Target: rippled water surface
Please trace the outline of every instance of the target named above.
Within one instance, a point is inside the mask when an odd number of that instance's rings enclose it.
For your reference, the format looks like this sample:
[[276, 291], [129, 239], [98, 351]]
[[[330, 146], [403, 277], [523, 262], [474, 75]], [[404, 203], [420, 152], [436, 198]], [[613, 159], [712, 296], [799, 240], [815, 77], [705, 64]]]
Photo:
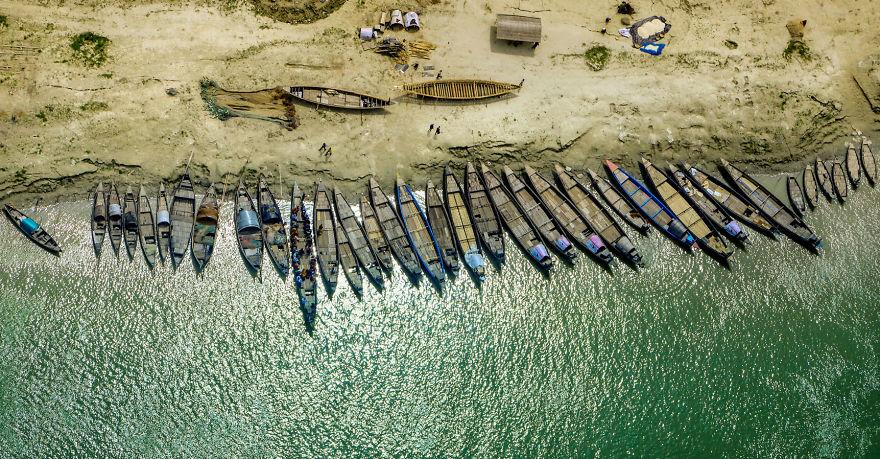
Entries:
[[478, 289], [467, 275], [459, 275], [439, 292], [425, 282], [412, 287], [398, 269], [383, 294], [368, 286], [364, 299], [356, 299], [340, 275], [340, 289], [331, 300], [322, 293], [315, 333], [307, 334], [292, 285], [267, 269], [261, 284], [247, 274], [237, 252], [231, 222], [232, 205], [224, 205], [218, 248], [206, 272], [198, 277], [188, 263], [175, 274], [165, 267], [150, 273], [140, 257], [133, 263], [106, 255], [96, 264], [90, 245], [87, 203], [61, 203], [34, 212], [67, 250], [57, 261], [34, 247], [5, 222], [0, 226], [0, 446], [3, 456], [245, 457], [442, 456], [626, 455], [649, 456], [868, 456], [880, 454], [880, 248], [880, 192], [863, 188], [843, 207], [826, 204], [807, 218], [825, 240], [826, 254], [816, 257], [788, 240], [773, 241], [753, 234], [754, 244], [736, 253], [730, 271], [701, 254], [690, 256], [656, 233], [635, 239], [649, 266], [639, 274], [620, 264], [607, 273], [582, 255], [573, 267], [558, 266], [547, 280], [517, 252]]

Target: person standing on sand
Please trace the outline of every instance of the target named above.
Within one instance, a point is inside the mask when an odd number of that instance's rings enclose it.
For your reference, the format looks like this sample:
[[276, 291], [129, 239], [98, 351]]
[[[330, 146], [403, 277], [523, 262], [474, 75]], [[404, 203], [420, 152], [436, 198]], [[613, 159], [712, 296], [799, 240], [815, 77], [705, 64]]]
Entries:
[[437, 80], [442, 79], [442, 70], [440, 70], [437, 75], [436, 78]]
[[332, 154], [332, 147], [328, 147], [326, 151], [326, 158], [329, 159]]
[[439, 135], [440, 133], [440, 126], [438, 125], [435, 132], [435, 136]]
[[327, 148], [327, 144], [326, 143], [322, 143], [322, 145], [318, 151], [325, 152]]
[[429, 125], [428, 134], [429, 136], [430, 134], [434, 129], [434, 125], [433, 123]]

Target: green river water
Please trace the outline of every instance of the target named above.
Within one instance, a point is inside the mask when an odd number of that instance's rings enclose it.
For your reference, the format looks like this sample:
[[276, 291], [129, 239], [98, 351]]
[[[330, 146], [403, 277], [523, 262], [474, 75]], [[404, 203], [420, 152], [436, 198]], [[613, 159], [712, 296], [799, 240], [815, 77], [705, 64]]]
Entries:
[[175, 274], [163, 266], [150, 273], [142, 260], [113, 259], [107, 242], [101, 263], [96, 262], [89, 242], [87, 202], [55, 204], [32, 212], [67, 250], [57, 261], [30, 244], [4, 221], [0, 231], [0, 457], [336, 457], [419, 456], [442, 457], [623, 457], [880, 457], [880, 192], [863, 185], [843, 207], [826, 203], [806, 219], [825, 240], [826, 253], [816, 257], [783, 237], [776, 242], [754, 233], [752, 245], [736, 253], [729, 271], [702, 254], [688, 255], [657, 233], [634, 238], [649, 266], [638, 273], [619, 263], [608, 273], [582, 254], [573, 267], [558, 266], [546, 280], [514, 247], [502, 271], [492, 271], [480, 289], [462, 274], [437, 291], [426, 282], [413, 287], [397, 269], [382, 294], [370, 286], [359, 301], [340, 275], [340, 286], [332, 301], [321, 295], [315, 332], [307, 334], [290, 279], [285, 284], [268, 268], [261, 284], [247, 274], [237, 252], [231, 222], [232, 204], [224, 205], [218, 247], [206, 272], [198, 277], [188, 263]]

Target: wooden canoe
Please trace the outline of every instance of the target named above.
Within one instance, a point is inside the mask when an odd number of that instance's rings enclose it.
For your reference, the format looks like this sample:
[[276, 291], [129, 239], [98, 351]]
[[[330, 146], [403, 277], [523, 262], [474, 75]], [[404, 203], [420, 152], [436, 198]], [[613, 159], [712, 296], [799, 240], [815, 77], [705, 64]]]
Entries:
[[282, 214], [275, 198], [265, 178], [261, 175], [258, 180], [257, 201], [264, 240], [264, 245], [276, 269], [282, 277], [286, 277], [289, 272], [289, 248], [288, 239]]
[[417, 277], [421, 275], [421, 269], [404, 230], [399, 216], [390, 203], [388, 198], [372, 176], [369, 181], [369, 193], [372, 206], [385, 238], [393, 253], [400, 263], [405, 273], [410, 276]]
[[369, 245], [381, 267], [385, 271], [391, 271], [393, 267], [393, 254], [387, 240], [386, 240], [379, 221], [367, 195], [360, 195], [359, 208], [361, 215], [363, 226]]
[[212, 255], [216, 241], [219, 219], [219, 205], [215, 189], [212, 183], [207, 190], [198, 209], [196, 214], [191, 246], [192, 254], [196, 270], [200, 271], [204, 270]]
[[291, 258], [294, 280], [300, 302], [300, 307], [304, 315], [305, 321], [308, 327], [313, 323], [317, 304], [317, 285], [316, 281], [317, 263], [313, 246], [311, 225], [305, 205], [304, 193], [300, 189], [296, 182], [291, 192], [290, 236]]
[[358, 262], [354, 250], [345, 230], [341, 225], [340, 219], [338, 218], [334, 221], [335, 227], [335, 232], [337, 239], [337, 246], [339, 265], [350, 286], [356, 295], [360, 296], [363, 291], [363, 278], [358, 267]]
[[682, 170], [686, 172], [694, 185], [702, 191], [704, 195], [715, 202], [730, 214], [736, 220], [769, 237], [775, 237], [776, 225], [764, 217], [757, 207], [740, 197], [739, 193], [732, 188], [719, 178], [710, 174], [683, 161], [680, 165]]
[[465, 171], [465, 191], [466, 203], [471, 213], [479, 241], [490, 255], [499, 263], [505, 262], [505, 248], [499, 214], [491, 201], [486, 188], [473, 165], [468, 161]]
[[148, 265], [151, 269], [156, 265], [158, 254], [158, 242], [154, 218], [149, 198], [143, 185], [141, 185], [138, 194], [138, 204], [137, 208], [140, 244], [142, 253]]
[[851, 143], [847, 143], [847, 149], [845, 157], [845, 162], [846, 170], [853, 188], [853, 189], [857, 188], [860, 182], [862, 174], [861, 173], [861, 168], [858, 154], [855, 145]]
[[315, 86], [291, 86], [289, 89], [290, 94], [295, 98], [303, 101], [325, 107], [354, 110], [371, 110], [382, 109], [395, 103], [389, 99], [384, 99], [377, 97], [346, 90]]
[[431, 228], [436, 239], [442, 255], [442, 259], [446, 268], [454, 273], [458, 272], [460, 268], [451, 225], [439, 193], [431, 180], [428, 180], [426, 186], [425, 210]]
[[335, 224], [331, 207], [331, 202], [323, 182], [317, 182], [315, 190], [313, 215], [315, 244], [317, 251], [317, 259], [323, 279], [327, 286], [328, 292], [332, 292], [336, 287], [338, 280], [338, 270], [339, 264], [337, 238]]
[[814, 251], [822, 247], [821, 241], [811, 228], [802, 221], [778, 198], [748, 174], [722, 159], [721, 164], [721, 170], [735, 187], [739, 190], [741, 195], [759, 210], [765, 218], [775, 223], [779, 229], [795, 241]]
[[641, 158], [640, 166], [643, 176], [656, 194], [679, 219], [696, 239], [703, 251], [722, 261], [726, 260], [732, 255], [732, 251], [726, 242], [710, 222], [703, 216], [702, 212], [689, 201], [681, 189], [677, 186], [678, 182], [670, 178], [666, 173], [655, 166], [647, 159]]
[[62, 250], [58, 243], [37, 222], [9, 204], [5, 204], [3, 210], [8, 220], [25, 236], [33, 243], [55, 256], [59, 256]]
[[806, 208], [803, 191], [796, 178], [792, 176], [788, 176], [786, 182], [786, 188], [787, 194], [791, 207], [798, 216], [799, 218], [803, 218], [803, 215]]
[[820, 159], [816, 159], [815, 167], [815, 171], [817, 183], [820, 189], [827, 199], [830, 200], [834, 199], [835, 195], [832, 182], [830, 170], [828, 168], [826, 163]]
[[263, 234], [257, 210], [249, 193], [241, 178], [236, 193], [235, 228], [239, 251], [246, 266], [250, 272], [256, 275], [260, 273], [261, 269], [263, 249]]
[[416, 83], [404, 84], [402, 89], [412, 96], [422, 98], [440, 100], [479, 100], [504, 96], [520, 89], [520, 85], [487, 80], [469, 79], [441, 79]]
[[711, 199], [698, 188], [694, 186], [684, 171], [671, 165], [667, 165], [667, 169], [670, 173], [669, 176], [675, 183], [678, 189], [694, 208], [698, 209], [704, 218], [710, 223], [720, 232], [732, 240], [742, 243], [746, 241], [749, 235], [747, 231], [738, 224], [721, 206]]
[[171, 233], [170, 216], [170, 212], [168, 202], [166, 189], [164, 183], [160, 183], [156, 204], [156, 228], [158, 240], [157, 241], [159, 255], [162, 262], [170, 262], [170, 237]]
[[608, 248], [589, 222], [580, 214], [566, 196], [549, 181], [529, 166], [525, 166], [524, 175], [532, 190], [559, 228], [582, 248], [595, 257], [600, 263], [607, 264], [613, 260], [613, 256]]
[[863, 137], [861, 143], [859, 155], [861, 166], [868, 181], [871, 186], [875, 186], [877, 182], [878, 176], [877, 178], [878, 171], [876, 163], [876, 159], [871, 148], [871, 144], [868, 139]]
[[465, 264], [471, 271], [477, 279], [481, 281], [485, 279], [485, 262], [480, 248], [479, 239], [474, 228], [473, 219], [466, 203], [465, 195], [450, 167], [447, 165], [444, 170], [444, 202], [456, 244]]
[[[382, 269], [373, 252], [368, 241], [364, 230], [358, 221], [351, 207], [340, 190], [337, 188], [334, 189], [334, 203], [336, 211], [337, 219], [351, 247], [351, 249], [357, 261], [366, 273], [370, 281], [379, 286], [383, 285]], [[339, 230], [337, 227], [337, 235]]]
[[819, 190], [812, 164], [805, 167], [802, 176], [803, 190], [806, 203], [813, 209], [817, 208], [819, 196]]
[[104, 189], [103, 183], [100, 181], [93, 192], [92, 201], [91, 228], [93, 247], [96, 257], [100, 257], [101, 250], [107, 229], [107, 195]]
[[696, 240], [687, 228], [672, 211], [641, 182], [623, 168], [605, 159], [605, 166], [609, 175], [622, 194], [628, 201], [631, 206], [638, 209], [647, 220], [652, 222], [661, 232], [686, 250], [693, 250], [697, 244]]
[[127, 254], [130, 260], [133, 260], [136, 252], [137, 244], [139, 238], [138, 229], [137, 199], [134, 194], [132, 187], [128, 186], [124, 195], [123, 216], [123, 237], [125, 244]]
[[843, 203], [847, 198], [849, 189], [843, 165], [839, 162], [834, 162], [831, 169], [832, 183], [835, 194], [840, 202]]
[[541, 269], [548, 270], [553, 267], [553, 261], [548, 251], [531, 222], [527, 219], [510, 192], [501, 181], [485, 164], [481, 164], [481, 172], [488, 196], [500, 219], [520, 247]]
[[123, 234], [123, 208], [116, 185], [111, 183], [108, 195], [108, 209], [109, 231], [111, 244], [114, 254], [118, 257], [119, 248], [122, 242]]
[[179, 267], [191, 243], [192, 232], [194, 224], [195, 210], [196, 201], [194, 189], [187, 168], [180, 180], [174, 192], [171, 204], [170, 216], [171, 218], [171, 232], [170, 239], [172, 263], [175, 268]]
[[600, 195], [605, 202], [622, 220], [642, 234], [646, 234], [650, 229], [650, 224], [643, 217], [640, 212], [630, 205], [628, 200], [624, 199], [606, 178], [598, 176], [592, 169], [588, 169], [588, 173], [594, 190]]
[[445, 281], [445, 273], [441, 250], [434, 233], [421, 206], [409, 186], [398, 176], [396, 183], [395, 193], [397, 208], [405, 232], [413, 250], [422, 267], [432, 280], [439, 283]]
[[503, 171], [508, 187], [523, 213], [544, 240], [545, 244], [549, 245], [567, 260], [573, 260], [577, 254], [573, 244], [569, 241], [560, 225], [542, 204], [540, 199], [509, 167], [505, 165]]
[[623, 260], [636, 266], [643, 266], [642, 257], [621, 226], [616, 222], [612, 216], [602, 205], [598, 198], [583, 184], [557, 164], [555, 168], [556, 177], [560, 184], [562, 190], [573, 204], [584, 220], [589, 223], [606, 244], [616, 251]]

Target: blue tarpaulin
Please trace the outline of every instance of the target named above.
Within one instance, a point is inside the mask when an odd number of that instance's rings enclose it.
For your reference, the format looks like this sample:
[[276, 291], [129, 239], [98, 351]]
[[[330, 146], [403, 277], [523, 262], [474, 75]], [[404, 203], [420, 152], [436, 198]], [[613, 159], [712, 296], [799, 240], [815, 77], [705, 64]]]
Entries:
[[21, 220], [21, 227], [25, 233], [30, 235], [34, 233], [39, 229], [39, 225], [35, 221], [28, 217], [26, 217]]
[[540, 261], [548, 257], [548, 253], [545, 247], [541, 244], [531, 247], [530, 252], [531, 256], [537, 261]]
[[742, 230], [738, 224], [735, 220], [731, 220], [726, 226], [725, 224], [725, 229], [728, 233], [729, 235], [734, 236], [740, 234]]

